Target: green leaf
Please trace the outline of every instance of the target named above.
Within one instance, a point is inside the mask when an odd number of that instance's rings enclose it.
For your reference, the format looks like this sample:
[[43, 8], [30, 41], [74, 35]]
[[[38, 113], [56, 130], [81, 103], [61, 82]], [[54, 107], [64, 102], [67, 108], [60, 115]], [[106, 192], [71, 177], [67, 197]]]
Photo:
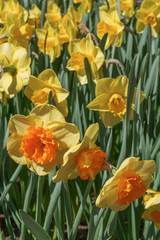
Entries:
[[104, 34], [104, 35], [99, 45], [100, 48], [103, 53], [105, 45], [107, 39], [108, 33]]
[[22, 210], [19, 210], [19, 213], [21, 218], [26, 226], [37, 239], [39, 240], [43, 239], [44, 240], [51, 240], [50, 236], [45, 231], [37, 222], [35, 222], [33, 218], [32, 218], [26, 213]]

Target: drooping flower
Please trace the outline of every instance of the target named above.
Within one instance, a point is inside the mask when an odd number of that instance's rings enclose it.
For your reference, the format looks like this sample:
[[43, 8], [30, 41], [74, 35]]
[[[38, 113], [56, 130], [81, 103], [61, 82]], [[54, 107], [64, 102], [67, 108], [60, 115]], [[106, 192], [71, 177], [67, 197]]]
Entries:
[[62, 17], [61, 16], [60, 8], [59, 8], [55, 2], [49, 1], [47, 5], [47, 11], [45, 15], [46, 19], [50, 22], [54, 24], [56, 25], [54, 26], [57, 26]]
[[49, 55], [50, 57], [50, 62], [53, 62], [56, 58], [60, 56], [61, 50], [61, 46], [58, 35], [58, 31], [55, 27], [54, 29], [49, 22], [46, 22], [44, 26], [44, 29], [37, 28], [36, 30], [36, 34], [38, 39], [38, 46], [40, 51]]
[[62, 162], [63, 155], [69, 148], [78, 143], [80, 134], [78, 128], [73, 124], [66, 122], [63, 116], [55, 106], [50, 105], [42, 104], [44, 105], [39, 105], [32, 110], [29, 116], [18, 115], [14, 115], [10, 120], [8, 126], [9, 130], [11, 134], [7, 142], [7, 150], [11, 158], [17, 163], [22, 165], [26, 165], [32, 171], [39, 175], [45, 175], [52, 171], [56, 166]]
[[[95, 111], [99, 111], [102, 121], [106, 127], [112, 127], [117, 124], [125, 118], [126, 109], [127, 103], [128, 81], [127, 77], [123, 75], [120, 75], [122, 76], [118, 76], [116, 79], [110, 78], [106, 78], [100, 79], [96, 85], [95, 93], [96, 97], [93, 101], [88, 104], [87, 107], [88, 108]], [[130, 113], [130, 120], [133, 120], [134, 112], [134, 104], [136, 93], [136, 89], [135, 89], [131, 108]], [[141, 103], [144, 99], [145, 95], [141, 90], [140, 97], [140, 101]]]
[[156, 2], [151, 0], [143, 0], [141, 6], [140, 5], [140, 9], [137, 10], [135, 16], [137, 19], [136, 27], [136, 31], [139, 33], [143, 33], [144, 30], [147, 25], [149, 24], [151, 28], [152, 35], [153, 37], [157, 37], [160, 32], [160, 5], [156, 4]]
[[154, 172], [156, 168], [156, 164], [154, 160], [149, 160], [139, 161], [139, 158], [131, 157], [124, 160], [119, 168], [114, 175], [114, 176], [107, 180], [100, 193], [96, 201], [96, 205], [101, 208], [105, 208], [108, 207], [115, 212], [117, 212], [125, 209], [136, 199], [138, 199], [142, 197], [142, 196], [150, 185], [153, 180], [153, 176], [152, 175]]
[[30, 10], [29, 11], [29, 16], [28, 21], [29, 25], [30, 25], [34, 28], [35, 28], [39, 27], [40, 23], [41, 11], [36, 4], [32, 4], [32, 6]]
[[64, 116], [67, 116], [68, 112], [68, 107], [66, 99], [67, 98], [69, 94], [67, 90], [63, 89], [59, 80], [56, 74], [53, 70], [49, 69], [47, 69], [45, 70], [38, 75], [40, 76], [36, 77], [31, 75], [29, 79], [29, 82], [24, 91], [24, 94], [36, 105], [46, 103], [48, 102], [49, 93], [52, 92], [52, 97], [54, 100], [57, 108], [61, 111]]
[[108, 6], [107, 5], [100, 7], [99, 12], [99, 14], [100, 22], [98, 22], [97, 27], [97, 35], [101, 40], [106, 33], [108, 34], [107, 39], [105, 45], [105, 50], [107, 49], [116, 42], [116, 47], [120, 47], [122, 43], [123, 37], [123, 33], [124, 25], [120, 20], [119, 14], [115, 4], [114, 3], [108, 10]]
[[24, 86], [28, 83], [29, 79], [30, 71], [30, 65], [31, 59], [25, 48], [21, 47], [16, 47], [9, 43], [5, 43], [1, 45], [0, 46], [0, 60], [2, 67], [2, 71], [0, 79], [0, 88], [3, 89], [4, 95], [4, 104], [6, 104], [7, 97], [8, 98], [12, 98], [16, 94], [21, 91], [23, 86]]
[[144, 212], [142, 215], [142, 218], [145, 220], [149, 221], [153, 221], [158, 229], [160, 230], [160, 192], [152, 190], [153, 189], [149, 189], [148, 188], [147, 193], [144, 198], [145, 211]]
[[53, 182], [58, 182], [62, 180], [66, 181], [69, 179], [73, 179], [78, 177], [79, 175], [82, 180], [90, 179], [94, 180], [97, 173], [103, 169], [111, 170], [111, 166], [104, 160], [107, 156], [107, 154], [106, 153], [102, 151], [100, 147], [96, 146], [95, 142], [97, 139], [98, 135], [98, 131], [99, 127], [97, 122], [96, 124], [94, 124], [90, 125], [85, 134], [82, 142], [70, 148], [65, 154], [63, 160], [63, 162], [60, 168], [56, 173], [53, 178]]
[[94, 82], [98, 82], [97, 81], [99, 78], [98, 70], [100, 69], [104, 61], [104, 55], [100, 49], [99, 47], [95, 46], [91, 38], [91, 35], [89, 34], [88, 33], [87, 37], [80, 40], [77, 39], [70, 42], [68, 46], [68, 50], [71, 57], [68, 62], [67, 64], [67, 68], [71, 71], [76, 71], [80, 82], [83, 86], [83, 84], [87, 84], [87, 78], [86, 74], [85, 67], [84, 59], [87, 58], [90, 65], [91, 70], [92, 74], [92, 78]]

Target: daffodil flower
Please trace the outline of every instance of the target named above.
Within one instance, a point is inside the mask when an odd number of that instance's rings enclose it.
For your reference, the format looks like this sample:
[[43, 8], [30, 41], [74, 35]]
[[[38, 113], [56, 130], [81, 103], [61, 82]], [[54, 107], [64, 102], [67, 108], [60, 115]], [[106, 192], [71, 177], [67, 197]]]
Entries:
[[152, 175], [154, 172], [156, 168], [156, 164], [154, 160], [149, 160], [139, 161], [139, 158], [131, 157], [126, 159], [125, 159], [122, 163], [119, 169], [115, 172], [114, 176], [107, 180], [102, 189], [96, 201], [96, 205], [101, 208], [105, 208], [108, 207], [115, 212], [121, 211], [125, 209], [136, 199], [138, 199], [142, 197], [142, 196], [150, 186], [151, 182], [153, 181], [153, 177]]
[[80, 3], [81, 3], [82, 8], [85, 15], [89, 12], [91, 11], [93, 4], [93, 0], [73, 0], [73, 1], [75, 4]]
[[39, 27], [40, 23], [41, 11], [36, 4], [32, 4], [32, 6], [30, 10], [29, 11], [29, 15], [28, 22], [30, 26], [31, 24], [32, 28], [36, 28]]
[[106, 33], [108, 34], [107, 39], [105, 45], [105, 50], [115, 43], [116, 44], [116, 47], [120, 47], [122, 43], [123, 39], [123, 33], [124, 25], [120, 20], [119, 13], [114, 3], [108, 10], [107, 4], [99, 8], [99, 14], [100, 22], [98, 22], [97, 27], [97, 35], [101, 40]]
[[[102, 121], [106, 127], [112, 127], [117, 124], [125, 118], [126, 109], [127, 103], [128, 81], [128, 80], [127, 76], [123, 75], [119, 76], [115, 79], [111, 78], [106, 78], [100, 79], [96, 85], [95, 94], [96, 94], [96, 98], [86, 106], [88, 108], [95, 111], [99, 111]], [[130, 112], [130, 120], [132, 120], [134, 115], [134, 104], [136, 93], [136, 88], [134, 92], [133, 100]], [[141, 90], [140, 97], [140, 101], [141, 103], [144, 99], [145, 95]]]
[[8, 126], [11, 135], [7, 142], [7, 149], [10, 156], [16, 163], [23, 165], [27, 165], [27, 167], [38, 175], [45, 175], [51, 172], [56, 166], [62, 162], [63, 155], [69, 148], [78, 143], [80, 135], [77, 127], [73, 124], [66, 122], [63, 116], [57, 108], [52, 105], [43, 104], [36, 107], [30, 112], [29, 116], [18, 115], [14, 115], [10, 120]]
[[94, 82], [97, 82], [98, 78], [99, 80], [99, 76], [98, 72], [102, 65], [104, 61], [104, 55], [100, 49], [99, 47], [95, 46], [91, 38], [91, 35], [89, 34], [88, 33], [87, 37], [80, 40], [77, 39], [70, 42], [68, 46], [68, 50], [71, 57], [68, 62], [67, 64], [67, 68], [71, 71], [76, 71], [77, 73], [77, 75], [81, 84], [87, 84], [87, 75], [86, 75], [84, 59], [87, 58], [91, 68], [92, 76]]
[[145, 211], [144, 212], [142, 215], [142, 218], [145, 220], [149, 221], [153, 221], [158, 229], [160, 230], [160, 192], [152, 190], [153, 189], [149, 189], [148, 188], [147, 193], [144, 198]]
[[136, 31], [139, 33], [142, 33], [147, 25], [149, 24], [151, 28], [152, 35], [153, 37], [157, 37], [160, 32], [160, 5], [155, 2], [156, 1], [148, 0], [143, 0], [141, 6], [140, 5], [140, 9], [137, 10], [135, 16], [137, 19], [136, 27]]
[[[16, 47], [13, 45], [9, 43], [5, 43], [1, 45], [0, 46], [0, 60], [2, 67], [2, 71], [0, 79], [0, 88], [2, 88], [4, 93], [5, 93], [5, 98], [10, 98], [22, 90], [22, 87], [28, 84], [30, 72], [30, 65], [31, 59], [25, 48], [21, 47]], [[6, 99], [5, 99], [5, 103], [6, 103]]]
[[13, 14], [17, 19], [18, 17], [21, 13], [23, 13], [25, 20], [26, 21], [27, 21], [28, 13], [26, 9], [21, 5], [19, 4], [18, 0], [3, 0], [1, 4], [0, 15], [0, 22], [4, 24], [6, 23], [6, 17], [8, 13], [9, 13]]
[[54, 100], [57, 108], [61, 111], [64, 116], [67, 116], [68, 112], [68, 107], [66, 99], [67, 98], [69, 94], [67, 90], [63, 89], [59, 80], [56, 74], [53, 70], [49, 69], [47, 69], [45, 70], [38, 75], [40, 76], [37, 77], [30, 75], [29, 82], [24, 91], [24, 93], [32, 102], [32, 103], [36, 105], [46, 103], [48, 102], [49, 93], [52, 92], [52, 97]]
[[70, 148], [65, 154], [63, 158], [63, 161], [60, 168], [56, 173], [53, 178], [53, 182], [58, 182], [62, 180], [66, 181], [69, 179], [73, 179], [78, 177], [79, 175], [82, 180], [90, 179], [89, 178], [93, 180], [95, 179], [95, 175], [100, 171], [105, 169], [109, 171], [111, 171], [111, 166], [104, 160], [107, 156], [107, 154], [106, 153], [102, 151], [100, 147], [96, 146], [95, 142], [97, 139], [99, 126], [97, 122], [96, 124], [94, 124], [90, 125], [85, 134], [82, 142]]
[[49, 55], [50, 57], [50, 62], [53, 62], [56, 58], [60, 56], [61, 52], [61, 45], [59, 40], [58, 33], [57, 29], [53, 28], [49, 22], [46, 22], [44, 26], [44, 29], [37, 28], [36, 30], [36, 34], [38, 39], [38, 46], [40, 51]]

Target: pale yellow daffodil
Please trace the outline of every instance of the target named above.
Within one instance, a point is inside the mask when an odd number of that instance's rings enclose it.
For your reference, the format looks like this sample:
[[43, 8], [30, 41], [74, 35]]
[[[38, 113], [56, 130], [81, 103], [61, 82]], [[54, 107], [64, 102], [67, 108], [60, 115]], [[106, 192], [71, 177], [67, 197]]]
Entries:
[[125, 209], [136, 199], [137, 199], [141, 198], [146, 191], [150, 186], [153, 180], [153, 176], [152, 175], [154, 172], [156, 168], [156, 164], [154, 160], [149, 160], [139, 161], [139, 158], [133, 157], [131, 157], [124, 160], [119, 168], [115, 173], [114, 176], [107, 180], [102, 189], [96, 201], [96, 205], [101, 208], [105, 208], [108, 207], [115, 212], [121, 211]]
[[[107, 39], [105, 45], [105, 50], [109, 48], [112, 44], [113, 47], [114, 43], [115, 43], [116, 47], [120, 47], [122, 43], [123, 39], [123, 35], [124, 25], [120, 20], [119, 13], [117, 9], [115, 4], [108, 9], [107, 5], [100, 7], [99, 12], [99, 14], [100, 22], [98, 22], [97, 27], [97, 35], [101, 40], [106, 33], [108, 34]], [[116, 43], [114, 42], [116, 41]]]
[[24, 91], [24, 94], [36, 105], [46, 103], [48, 102], [49, 93], [52, 92], [52, 97], [54, 100], [57, 108], [61, 111], [64, 116], [67, 116], [68, 114], [68, 107], [66, 99], [67, 98], [69, 94], [67, 90], [63, 89], [59, 80], [56, 74], [53, 70], [49, 69], [47, 69], [45, 70], [38, 75], [40, 76], [36, 77], [31, 75], [29, 81], [29, 82]]
[[[0, 45], [0, 60], [2, 67], [2, 71], [0, 79], [0, 88], [4, 90], [3, 91], [5, 94], [5, 98], [12, 98], [16, 94], [22, 90], [22, 87], [28, 84], [30, 72], [30, 67], [31, 59], [25, 48], [21, 47], [16, 47], [13, 45], [9, 43], [3, 43], [5, 44]], [[4, 100], [6, 104], [6, 99], [4, 99]]]
[[[128, 82], [129, 82], [127, 77], [123, 75], [121, 75], [122, 76], [118, 76], [116, 79], [110, 78], [106, 78], [100, 79], [96, 85], [95, 93], [96, 97], [93, 101], [88, 104], [87, 107], [88, 108], [95, 111], [99, 111], [102, 121], [106, 127], [112, 127], [120, 122], [120, 121], [124, 120], [126, 111], [127, 103]], [[135, 89], [132, 103], [130, 113], [130, 120], [133, 120], [134, 112], [134, 104], [136, 93], [136, 89]], [[141, 90], [140, 95], [140, 102], [144, 101], [145, 95]]]
[[159, 35], [160, 31], [160, 5], [158, 4], [155, 3], [157, 2], [150, 0], [143, 0], [141, 6], [140, 5], [140, 9], [137, 10], [135, 16], [137, 19], [136, 27], [136, 31], [139, 33], [143, 33], [144, 30], [147, 25], [149, 24], [151, 28], [152, 35], [153, 37], [157, 37]]
[[67, 68], [71, 71], [76, 71], [80, 82], [83, 86], [83, 84], [87, 84], [87, 75], [86, 75], [84, 59], [87, 58], [90, 65], [92, 76], [92, 80], [96, 83], [99, 78], [99, 74], [98, 72], [103, 64], [104, 60], [104, 55], [99, 47], [94, 45], [93, 40], [92, 42], [91, 36], [89, 33], [86, 38], [84, 38], [81, 40], [74, 40], [69, 43], [68, 48], [69, 53], [71, 57], [68, 62], [67, 64]]
[[76, 179], [79, 175], [81, 179], [84, 180], [91, 178], [93, 180], [95, 179], [95, 175], [100, 171], [103, 169], [111, 170], [109, 164], [104, 160], [107, 156], [107, 154], [102, 151], [101, 148], [96, 146], [95, 141], [97, 140], [99, 127], [98, 123], [89, 126], [89, 128], [87, 129], [82, 142], [72, 147], [64, 154], [63, 161], [60, 168], [56, 173], [53, 178], [53, 182], [58, 182], [62, 180], [66, 181], [70, 179]]
[[160, 230], [160, 192], [152, 190], [153, 189], [149, 189], [148, 188], [147, 193], [144, 198], [145, 211], [144, 212], [142, 215], [142, 218], [145, 220], [149, 221], [153, 221], [158, 229]]
[[80, 135], [77, 127], [73, 124], [66, 122], [62, 114], [57, 108], [52, 105], [43, 104], [37, 106], [30, 112], [29, 116], [18, 115], [14, 115], [10, 120], [8, 126], [11, 135], [7, 142], [7, 150], [11, 158], [17, 163], [21, 165], [27, 165], [27, 167], [38, 175], [45, 175], [51, 172], [56, 166], [62, 162], [63, 155], [69, 148], [78, 143]]

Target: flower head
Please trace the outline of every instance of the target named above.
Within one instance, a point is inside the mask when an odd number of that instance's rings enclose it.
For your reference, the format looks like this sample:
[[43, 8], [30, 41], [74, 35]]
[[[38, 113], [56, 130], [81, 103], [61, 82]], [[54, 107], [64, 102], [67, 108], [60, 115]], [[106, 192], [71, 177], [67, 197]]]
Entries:
[[53, 62], [56, 58], [60, 56], [61, 50], [61, 46], [58, 35], [58, 32], [56, 28], [53, 28], [49, 22], [46, 22], [44, 26], [44, 29], [37, 28], [36, 30], [36, 34], [38, 39], [38, 46], [40, 51], [49, 55], [50, 57], [50, 62]]
[[22, 47], [16, 47], [9, 43], [5, 43], [1, 45], [0, 46], [0, 51], [1, 55], [0, 60], [3, 69], [1, 78], [0, 79], [0, 88], [2, 88], [5, 95], [4, 98], [5, 102], [4, 102], [6, 105], [6, 99], [9, 98], [14, 97], [14, 95], [21, 91], [22, 87], [27, 84], [29, 80], [30, 68], [30, 64], [31, 60], [29, 54], [28, 54], [26, 49]]
[[160, 192], [155, 191], [151, 189], [149, 189], [148, 188], [147, 193], [144, 198], [145, 210], [143, 214], [142, 213], [142, 218], [145, 220], [149, 221], [153, 221], [158, 229], [160, 230]]
[[99, 47], [95, 46], [91, 38], [91, 36], [89, 33], [86, 38], [84, 38], [81, 40], [74, 40], [69, 43], [68, 48], [69, 53], [71, 56], [67, 64], [67, 68], [71, 71], [76, 71], [81, 84], [87, 84], [87, 78], [85, 70], [85, 66], [84, 59], [87, 58], [91, 68], [92, 76], [94, 81], [97, 82], [98, 77], [99, 79], [98, 71], [101, 67], [104, 61], [104, 55], [100, 49]]
[[149, 24], [151, 28], [152, 35], [153, 37], [157, 37], [160, 32], [160, 5], [156, 4], [156, 2], [151, 0], [143, 0], [141, 6], [140, 5], [140, 9], [137, 10], [135, 16], [137, 19], [136, 27], [136, 31], [139, 33], [142, 33], [147, 25]]
[[142, 196], [150, 185], [153, 180], [152, 174], [153, 174], [156, 168], [156, 166], [155, 161], [151, 160], [149, 160], [139, 161], [139, 158], [131, 157], [124, 160], [120, 167], [116, 172], [113, 177], [108, 180], [103, 187], [96, 201], [96, 205], [101, 208], [105, 208], [108, 207], [115, 212], [117, 212], [126, 209], [129, 205], [131, 203], [136, 199], [138, 199], [142, 197]]
[[67, 98], [69, 94], [67, 90], [63, 89], [59, 80], [56, 74], [53, 70], [49, 69], [47, 69], [40, 73], [38, 77], [35, 77], [31, 75], [29, 79], [29, 82], [24, 91], [24, 94], [36, 105], [46, 103], [48, 102], [49, 93], [52, 92], [52, 97], [54, 100], [57, 108], [61, 111], [64, 116], [67, 116], [68, 112], [68, 108], [66, 98]]
[[[95, 111], [99, 111], [101, 118], [103, 122], [106, 127], [111, 127], [115, 125], [124, 119], [125, 117], [127, 102], [128, 81], [128, 77], [121, 75], [122, 76], [118, 76], [116, 79], [110, 78], [106, 78], [100, 79], [96, 85], [96, 91], [95, 89], [96, 98], [86, 106], [88, 108]], [[133, 100], [133, 101], [130, 112], [130, 120], [133, 120], [134, 104], [136, 93], [136, 88], [134, 93]], [[144, 99], [145, 95], [141, 90], [141, 103]]]
[[99, 127], [97, 123], [96, 124], [92, 124], [87, 130], [81, 143], [76, 145], [71, 148], [65, 153], [61, 167], [54, 176], [53, 179], [54, 183], [62, 180], [66, 181], [69, 179], [73, 179], [79, 176], [80, 176], [81, 179], [85, 180], [89, 178], [93, 180], [95, 179], [95, 175], [100, 171], [103, 169], [111, 170], [109, 164], [104, 160], [107, 156], [107, 154], [102, 151], [101, 148], [96, 146], [95, 142], [98, 136], [98, 131]]
[[78, 143], [79, 139], [79, 132], [77, 127], [73, 124], [67, 123], [64, 118], [57, 108], [52, 105], [42, 104], [44, 105], [39, 105], [32, 110], [29, 116], [18, 115], [14, 115], [10, 120], [8, 126], [11, 135], [8, 140], [7, 145], [7, 149], [10, 156], [15, 162], [22, 165], [26, 165], [32, 171], [39, 175], [45, 175], [52, 171], [56, 166], [62, 162], [63, 155], [69, 148]]
[[125, 24], [121, 23], [118, 11], [115, 5], [115, 4], [108, 9], [107, 5], [100, 7], [99, 14], [100, 22], [98, 22], [97, 27], [97, 35], [101, 40], [106, 33], [108, 34], [107, 39], [105, 45], [105, 50], [109, 48], [110, 46], [114, 44], [115, 40], [116, 42], [116, 47], [117, 47], [121, 46], [123, 38], [123, 33], [124, 25]]

